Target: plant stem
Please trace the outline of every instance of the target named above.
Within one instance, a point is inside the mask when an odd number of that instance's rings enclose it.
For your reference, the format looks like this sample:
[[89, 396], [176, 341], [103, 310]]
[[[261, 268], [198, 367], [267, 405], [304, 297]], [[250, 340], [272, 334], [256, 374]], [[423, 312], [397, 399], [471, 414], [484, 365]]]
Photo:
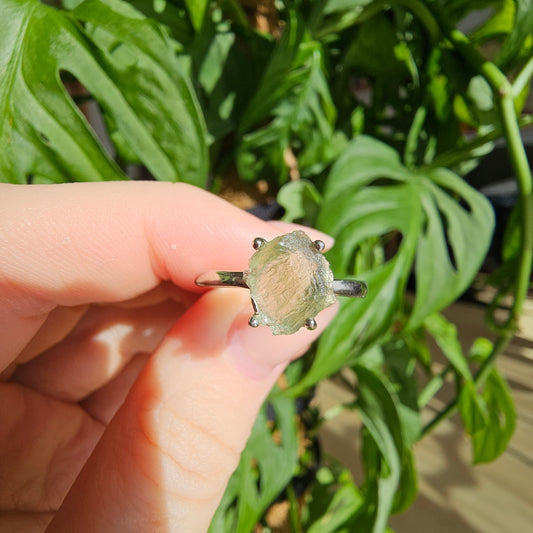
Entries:
[[[469, 142], [459, 149], [450, 150], [439, 155], [429, 163], [417, 169], [422, 173], [438, 167], [445, 167], [449, 168], [466, 160], [475, 157], [472, 153], [475, 150], [502, 137], [503, 133], [502, 128], [498, 127], [492, 131], [480, 136]], [[529, 126], [533, 124], [533, 115], [524, 115], [518, 119], [519, 127], [521, 128]]]
[[425, 27], [434, 43], [438, 42], [442, 34], [441, 30], [434, 15], [426, 5], [419, 0], [392, 0], [387, 1], [385, 0], [382, 4], [387, 5], [396, 4], [401, 5], [411, 11], [422, 23]]
[[434, 375], [422, 390], [418, 398], [418, 407], [421, 408], [425, 407], [434, 395], [441, 389], [445, 382], [446, 376], [453, 370], [453, 366], [449, 364], [438, 374]]
[[529, 287], [533, 255], [533, 200], [532, 177], [531, 172], [515, 114], [512, 93], [512, 89], [502, 96], [500, 110], [502, 115], [503, 125], [511, 162], [519, 188], [521, 212], [521, 245], [514, 300], [508, 321], [505, 325], [514, 332], [518, 327], [518, 322]]
[[492, 88], [501, 117], [503, 133], [506, 140], [510, 159], [518, 185], [520, 198], [522, 239], [514, 301], [511, 310], [509, 318], [504, 327], [508, 328], [513, 331], [517, 329], [518, 321], [527, 293], [531, 271], [533, 248], [533, 208], [532, 179], [531, 172], [522, 140], [518, 121], [515, 113], [512, 87], [505, 76], [496, 65], [485, 60], [469, 42], [467, 37], [457, 30], [453, 30], [450, 35], [451, 41], [478, 70]]
[[[491, 353], [479, 369], [474, 378], [475, 386], [481, 386], [491, 371], [496, 359], [506, 348], [515, 333], [528, 289], [533, 257], [533, 205], [532, 176], [524, 146], [521, 138], [519, 124], [515, 113], [512, 87], [506, 77], [495, 64], [485, 60], [464, 34], [457, 30], [445, 31], [451, 42], [464, 58], [472, 64], [491, 86], [501, 117], [503, 133], [508, 147], [511, 162], [519, 188], [521, 211], [521, 246], [518, 262], [514, 299], [508, 319], [504, 325], [504, 330], [497, 339]], [[458, 398], [456, 397], [452, 402], [422, 429], [422, 436], [428, 433], [444, 420], [453, 414], [457, 408]]]
[[291, 528], [292, 533], [303, 533], [302, 524], [301, 524], [299, 508], [298, 501], [292, 483], [287, 486], [287, 494], [290, 507], [289, 508], [289, 512]]

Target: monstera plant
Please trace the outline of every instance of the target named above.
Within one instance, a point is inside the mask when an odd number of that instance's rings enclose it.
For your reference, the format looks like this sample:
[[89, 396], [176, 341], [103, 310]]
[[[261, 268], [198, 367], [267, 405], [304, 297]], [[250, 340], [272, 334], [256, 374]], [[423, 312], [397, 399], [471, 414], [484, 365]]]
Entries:
[[[141, 169], [150, 179], [188, 182], [217, 193], [230, 186], [276, 198], [285, 209], [283, 219], [311, 224], [335, 237], [336, 245], [327, 256], [337, 277], [364, 279], [370, 288], [365, 300], [343, 301], [337, 318], [307, 356], [291, 365], [260, 413], [251, 436], [212, 523], [211, 532], [272, 531], [267, 512], [279, 498], [288, 503], [287, 530], [295, 532], [385, 531], [390, 514], [406, 509], [416, 496], [416, 471], [411, 447], [457, 410], [471, 439], [473, 462], [493, 461], [505, 448], [514, 430], [515, 412], [507, 384], [494, 364], [515, 332], [530, 281], [533, 234], [532, 180], [520, 130], [533, 122], [524, 107], [533, 71], [533, 0], [300, 0], [296, 1], [178, 0], [71, 0], [44, 2], [37, 0], [0, 0], [0, 180], [16, 183], [48, 183], [130, 179], [132, 169]], [[454, 325], [440, 312], [466, 292], [482, 265], [491, 241], [495, 218], [490, 203], [465, 177], [500, 139], [505, 139], [520, 197], [507, 225], [498, 271], [489, 278], [495, 286], [495, 303], [489, 307], [488, 322], [497, 332], [496, 340], [478, 339], [463, 353]], [[315, 446], [302, 447], [302, 431], [312, 436], [320, 424], [343, 408], [360, 412], [364, 482], [358, 487], [345, 467], [332, 460], [321, 460]], [[297, 399], [340, 371], [353, 399], [326, 416], [305, 404], [297, 413]], [[450, 401], [423, 426], [421, 412], [448, 381], [455, 387]], [[427, 343], [432, 336], [448, 363], [436, 372]], [[504, 296], [511, 296], [506, 318], [495, 320], [493, 313]], [[465, 34], [465, 19], [483, 7], [479, 22]], [[106, 127], [95, 127], [96, 116]]]

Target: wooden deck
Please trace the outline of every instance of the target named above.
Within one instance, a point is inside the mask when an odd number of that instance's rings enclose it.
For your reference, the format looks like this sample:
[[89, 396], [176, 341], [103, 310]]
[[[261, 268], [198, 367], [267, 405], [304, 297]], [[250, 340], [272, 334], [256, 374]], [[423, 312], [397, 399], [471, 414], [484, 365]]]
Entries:
[[[419, 476], [419, 494], [413, 505], [405, 512], [392, 518], [391, 525], [396, 533], [508, 533], [533, 532], [533, 298], [526, 302], [526, 308], [519, 332], [497, 365], [510, 383], [518, 414], [517, 427], [508, 449], [494, 463], [471, 466], [470, 442], [465, 435], [458, 415], [442, 423], [433, 433], [415, 446], [415, 454]], [[344, 413], [324, 426], [321, 433], [321, 440], [325, 451], [341, 459], [352, 471], [358, 483], [362, 480], [358, 446], [358, 416], [354, 413]], [[475, 337], [488, 336], [483, 321], [483, 309], [479, 306], [461, 303], [448, 308], [446, 315], [458, 325], [461, 341], [467, 347]], [[348, 399], [346, 391], [332, 380], [320, 385], [317, 395], [318, 402], [325, 409]], [[435, 398], [429, 407], [437, 410], [445, 399]]]

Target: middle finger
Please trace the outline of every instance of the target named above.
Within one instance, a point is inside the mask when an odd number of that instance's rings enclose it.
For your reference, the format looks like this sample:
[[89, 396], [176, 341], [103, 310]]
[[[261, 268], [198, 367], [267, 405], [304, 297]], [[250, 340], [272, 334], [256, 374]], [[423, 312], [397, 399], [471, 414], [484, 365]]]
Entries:
[[113, 379], [136, 353], [151, 353], [158, 345], [166, 333], [187, 307], [185, 304], [170, 300], [147, 307], [125, 308], [110, 306], [92, 306], [65, 339], [34, 359], [16, 368], [12, 380], [56, 399], [74, 402], [78, 402]]

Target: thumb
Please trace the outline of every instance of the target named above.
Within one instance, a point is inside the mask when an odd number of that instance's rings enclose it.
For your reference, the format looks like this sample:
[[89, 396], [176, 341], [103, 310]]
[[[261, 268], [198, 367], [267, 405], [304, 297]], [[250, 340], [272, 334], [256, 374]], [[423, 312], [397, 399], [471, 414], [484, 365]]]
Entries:
[[252, 310], [248, 292], [235, 289], [217, 289], [204, 294], [175, 325], [137, 380], [124, 404], [113, 419], [47, 531], [71, 531], [74, 523], [76, 531], [123, 532], [158, 531], [205, 532], [219, 503], [228, 480], [238, 463], [240, 454], [246, 443], [259, 408], [288, 361], [302, 354], [334, 315], [335, 308], [327, 309], [318, 316], [319, 328], [312, 332], [303, 329], [291, 336], [273, 336], [267, 328], [252, 329], [246, 324]]

